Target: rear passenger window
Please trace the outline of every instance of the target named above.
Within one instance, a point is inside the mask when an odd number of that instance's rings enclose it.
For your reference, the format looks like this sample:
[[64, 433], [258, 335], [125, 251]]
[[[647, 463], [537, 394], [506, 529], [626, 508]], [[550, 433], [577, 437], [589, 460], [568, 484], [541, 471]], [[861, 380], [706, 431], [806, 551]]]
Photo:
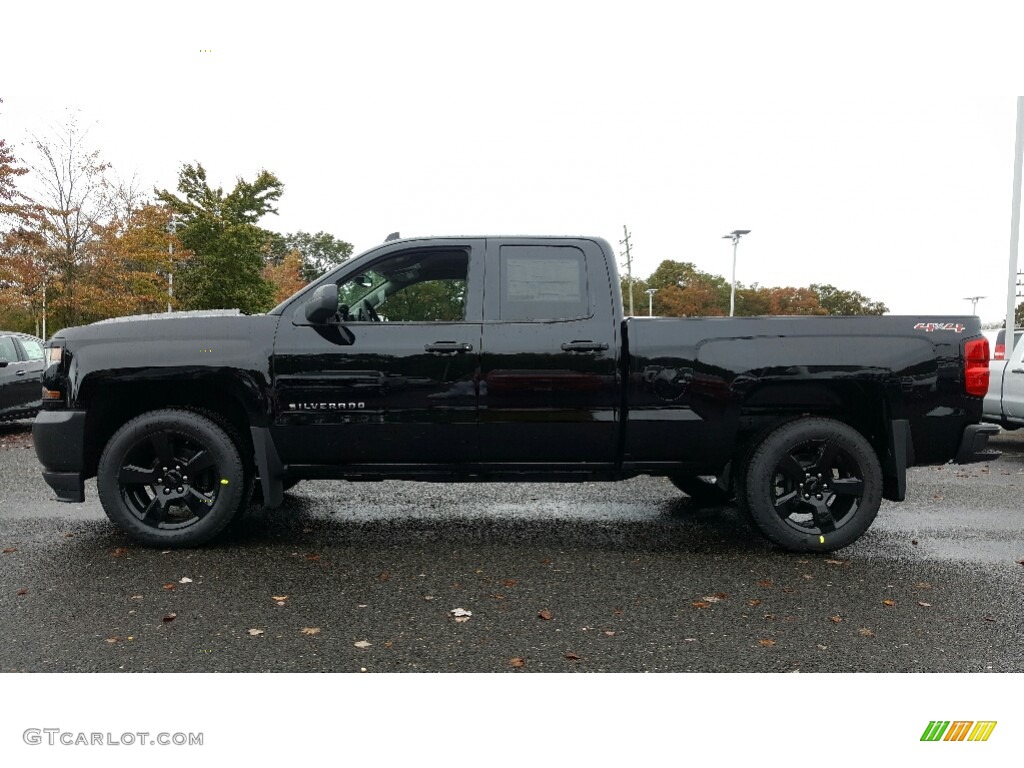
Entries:
[[501, 282], [500, 319], [506, 321], [563, 320], [581, 319], [591, 316], [590, 308], [585, 256], [582, 250], [573, 246], [512, 245], [501, 247], [500, 258]]
[[31, 361], [38, 360], [42, 360], [44, 356], [43, 350], [40, 344], [36, 340], [21, 338], [20, 342], [27, 356], [27, 359]]
[[8, 336], [0, 337], [0, 361], [6, 361], [10, 363], [16, 362], [20, 359], [12, 337]]

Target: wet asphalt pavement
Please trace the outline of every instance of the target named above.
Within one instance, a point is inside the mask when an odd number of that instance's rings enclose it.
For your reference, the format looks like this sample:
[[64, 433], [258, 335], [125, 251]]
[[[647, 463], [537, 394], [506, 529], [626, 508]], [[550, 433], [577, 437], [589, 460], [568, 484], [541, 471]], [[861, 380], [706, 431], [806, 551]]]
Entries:
[[[1024, 672], [1024, 469], [1024, 433], [1006, 433], [996, 440], [1005, 457], [991, 464], [912, 469], [906, 503], [885, 503], [873, 527], [856, 545], [827, 556], [798, 556], [777, 551], [749, 529], [733, 507], [699, 509], [663, 479], [645, 478], [614, 484], [544, 485], [305, 482], [296, 487], [279, 510], [254, 509], [230, 536], [202, 549], [166, 552], [137, 547], [106, 520], [90, 480], [85, 505], [58, 504], [42, 480], [31, 443], [29, 421], [0, 427], [0, 671], [263, 672], [533, 671]], [[451, 610], [462, 608], [472, 615], [457, 622]]]

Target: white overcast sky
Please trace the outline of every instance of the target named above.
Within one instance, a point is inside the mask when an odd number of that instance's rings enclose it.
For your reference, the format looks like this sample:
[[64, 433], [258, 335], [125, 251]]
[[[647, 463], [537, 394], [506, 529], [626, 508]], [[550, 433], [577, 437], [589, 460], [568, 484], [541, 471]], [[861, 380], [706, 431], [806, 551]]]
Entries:
[[1024, 90], [1024, 12], [1007, 3], [815, 3], [522, 2], [311, 3], [296, 0], [273, 3], [16, 3], [4, 7], [0, 135], [26, 154], [28, 134], [62, 122], [68, 109], [77, 109], [94, 145], [124, 176], [135, 174], [144, 186], [174, 187], [181, 163], [199, 161], [226, 188], [266, 167], [285, 183], [279, 214], [260, 222], [273, 231], [325, 230], [365, 250], [389, 234], [588, 234], [606, 237], [619, 250], [625, 223], [632, 233], [635, 275], [646, 276], [664, 259], [688, 261], [707, 271], [729, 276], [732, 246], [721, 236], [736, 228], [753, 230], [739, 245], [738, 280], [765, 285], [835, 284], [883, 301], [896, 313], [965, 314], [972, 306], [963, 297], [983, 294], [978, 313], [986, 322], [1004, 317], [1008, 266], [1016, 99]]

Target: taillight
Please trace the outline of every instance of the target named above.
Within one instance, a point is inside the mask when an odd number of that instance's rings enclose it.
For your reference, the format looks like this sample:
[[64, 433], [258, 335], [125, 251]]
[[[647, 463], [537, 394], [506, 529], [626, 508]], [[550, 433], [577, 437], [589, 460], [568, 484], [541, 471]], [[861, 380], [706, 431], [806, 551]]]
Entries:
[[997, 343], [994, 350], [993, 359], [996, 360], [1000, 360], [1004, 359], [1005, 355], [1005, 345]]
[[990, 374], [989, 365], [989, 344], [986, 338], [967, 341], [965, 345], [965, 387], [967, 394], [982, 397], [986, 395], [988, 390]]

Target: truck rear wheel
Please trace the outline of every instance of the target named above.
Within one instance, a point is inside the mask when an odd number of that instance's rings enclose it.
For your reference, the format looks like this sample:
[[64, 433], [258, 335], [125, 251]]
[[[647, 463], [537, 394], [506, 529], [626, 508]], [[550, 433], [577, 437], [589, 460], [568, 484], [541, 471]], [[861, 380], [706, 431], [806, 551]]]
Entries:
[[813, 417], [788, 422], [767, 435], [754, 450], [747, 467], [745, 482], [740, 485], [745, 495], [746, 506], [755, 525], [769, 540], [789, 551], [830, 551], [850, 545], [863, 534], [874, 520], [881, 503], [882, 477], [879, 461], [872, 447], [861, 434], [847, 424], [830, 419]]
[[246, 496], [247, 479], [238, 448], [225, 431], [211, 419], [194, 411], [167, 409], [145, 413], [131, 420], [117, 431], [104, 448], [98, 467], [97, 482], [101, 503], [109, 519], [140, 543], [162, 547], [185, 547], [203, 544], [221, 532], [235, 516]]

